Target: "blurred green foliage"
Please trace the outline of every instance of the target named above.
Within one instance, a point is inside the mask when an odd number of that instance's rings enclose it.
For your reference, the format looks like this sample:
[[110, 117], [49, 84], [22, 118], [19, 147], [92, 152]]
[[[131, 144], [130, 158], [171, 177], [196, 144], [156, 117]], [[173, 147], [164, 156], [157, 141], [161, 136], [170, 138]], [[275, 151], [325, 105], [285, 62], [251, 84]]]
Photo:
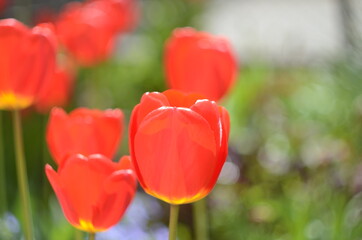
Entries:
[[238, 84], [224, 103], [231, 113], [232, 126], [230, 148], [236, 157], [232, 159], [240, 168], [241, 176], [235, 183], [228, 185], [218, 185], [213, 191], [210, 202], [213, 239], [262, 239], [291, 240], [317, 239], [326, 240], [361, 239], [362, 234], [361, 169], [360, 159], [361, 129], [361, 69], [348, 67], [349, 63], [329, 64], [328, 68], [306, 69], [279, 69], [256, 66], [251, 66], [243, 69]]

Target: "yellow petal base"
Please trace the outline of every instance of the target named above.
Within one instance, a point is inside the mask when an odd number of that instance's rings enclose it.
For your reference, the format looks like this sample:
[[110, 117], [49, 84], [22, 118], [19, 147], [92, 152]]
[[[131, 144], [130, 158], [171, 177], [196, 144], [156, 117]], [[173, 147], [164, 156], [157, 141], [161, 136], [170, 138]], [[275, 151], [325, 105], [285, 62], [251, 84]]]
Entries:
[[75, 226], [77, 229], [87, 232], [93, 233], [105, 231], [107, 229], [101, 229], [94, 227], [94, 226], [91, 222], [83, 220], [84, 219], [79, 219], [79, 225]]
[[0, 93], [0, 109], [3, 110], [12, 110], [23, 109], [29, 107], [33, 102], [33, 98], [14, 94], [15, 93], [8, 92], [10, 93]]
[[145, 192], [152, 196], [170, 204], [178, 205], [182, 204], [186, 204], [190, 203], [195, 202], [205, 197], [211, 191], [209, 190], [203, 189], [198, 193], [194, 195], [189, 197], [179, 198], [174, 198], [162, 195], [163, 194], [159, 194], [154, 191], [144, 188]]

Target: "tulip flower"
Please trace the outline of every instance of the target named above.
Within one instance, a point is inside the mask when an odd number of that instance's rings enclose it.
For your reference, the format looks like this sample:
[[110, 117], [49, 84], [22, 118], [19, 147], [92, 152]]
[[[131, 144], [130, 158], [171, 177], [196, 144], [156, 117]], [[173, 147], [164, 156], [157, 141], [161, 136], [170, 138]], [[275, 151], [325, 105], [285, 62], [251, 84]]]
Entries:
[[[100, 2], [105, 3], [104, 6], [105, 11], [107, 11], [110, 18], [111, 18], [115, 28], [115, 32], [124, 32], [128, 31], [133, 28], [136, 24], [138, 17], [138, 7], [137, 0], [91, 0], [88, 2]], [[105, 9], [107, 5], [108, 5], [108, 9]]]
[[19, 110], [26, 108], [33, 104], [37, 98], [39, 93], [40, 87], [50, 81], [54, 70], [55, 63], [56, 41], [53, 33], [48, 26], [39, 26], [29, 29], [21, 23], [14, 19], [5, 19], [0, 21], [0, 109], [5, 110], [12, 110], [15, 148], [15, 157], [19, 194], [21, 201], [23, 217], [22, 222], [24, 237], [27, 240], [33, 239], [33, 235], [30, 202], [29, 191], [27, 179], [26, 166], [25, 158], [23, 148], [21, 122]]
[[0, 21], [0, 109], [14, 110], [23, 109], [33, 104], [37, 97], [41, 86], [50, 81], [54, 70], [56, 48], [55, 37], [52, 32], [48, 27], [37, 26], [32, 29], [29, 29], [21, 23], [14, 19], [5, 19]]
[[176, 90], [169, 90], [162, 93], [154, 92], [144, 94], [140, 102], [134, 109], [131, 116], [129, 141], [133, 164], [140, 183], [147, 193], [173, 205], [183, 204], [196, 201], [206, 196], [214, 186], [227, 156], [227, 145], [229, 130], [229, 116], [227, 110], [212, 101], [206, 99], [199, 95], [193, 94], [187, 95]]
[[41, 89], [38, 99], [35, 105], [36, 110], [42, 113], [48, 112], [51, 108], [56, 107], [64, 107], [68, 102], [72, 88], [75, 76], [75, 73], [70, 68], [66, 66], [62, 66], [58, 65], [54, 73], [52, 82], [50, 82]]
[[50, 118], [48, 123], [46, 137], [50, 152], [56, 162], [60, 165], [69, 156], [77, 153], [87, 156], [94, 154], [101, 154], [111, 159], [113, 158], [119, 145], [123, 128], [123, 112], [119, 109], [111, 109], [103, 111], [97, 110], [92, 110], [84, 108], [79, 108], [73, 111], [68, 115], [60, 108], [53, 108], [50, 114]]
[[214, 36], [205, 32], [198, 32], [191, 28], [187, 27], [174, 30], [172, 35], [165, 45], [165, 63], [166, 77], [170, 88], [181, 90], [189, 93], [193, 92], [201, 94], [212, 100], [218, 101], [226, 94], [233, 84], [235, 80], [237, 72], [237, 63], [230, 45], [226, 39]]
[[128, 156], [124, 157], [117, 163], [113, 162], [109, 159], [103, 156], [98, 154], [87, 157], [78, 154], [69, 157], [59, 169], [56, 173], [50, 165], [46, 165], [45, 171], [58, 199], [64, 214], [68, 221], [75, 227], [81, 230], [92, 233], [106, 230], [117, 223], [121, 218], [134, 196], [136, 191], [136, 178], [131, 166], [131, 162]]
[[65, 48], [75, 59], [81, 66], [91, 66], [99, 63], [109, 57], [114, 45], [114, 26], [112, 20], [104, 10], [95, 4], [82, 4], [77, 2], [73, 2], [68, 5], [60, 15], [56, 25], [58, 38]]

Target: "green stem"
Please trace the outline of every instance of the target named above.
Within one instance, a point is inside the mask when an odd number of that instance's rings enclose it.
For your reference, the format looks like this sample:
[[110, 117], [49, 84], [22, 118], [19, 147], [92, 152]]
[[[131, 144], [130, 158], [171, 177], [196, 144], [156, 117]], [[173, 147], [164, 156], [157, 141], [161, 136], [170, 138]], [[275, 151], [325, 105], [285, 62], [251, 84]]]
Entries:
[[170, 212], [169, 229], [169, 240], [176, 240], [177, 234], [177, 227], [178, 219], [179, 209], [179, 205], [175, 205], [171, 204], [170, 207]]
[[3, 136], [3, 112], [0, 112], [0, 215], [3, 215], [7, 210], [6, 188], [6, 177], [4, 152], [4, 148], [3, 143], [4, 145]]
[[207, 215], [206, 198], [205, 198], [193, 203], [193, 216], [195, 232], [195, 239], [198, 240], [208, 240], [208, 232]]
[[33, 240], [33, 234], [31, 213], [30, 202], [29, 190], [27, 178], [26, 165], [24, 153], [22, 134], [22, 129], [20, 116], [20, 112], [17, 110], [13, 110], [13, 123], [14, 133], [15, 149], [16, 165], [18, 184], [19, 188], [19, 192], [21, 200], [23, 216], [23, 224], [25, 239], [28, 240]]
[[[49, 162], [49, 156], [46, 139], [46, 133], [48, 117], [48, 114], [44, 114], [42, 117], [42, 123], [43, 121], [42, 128], [42, 139], [41, 137], [42, 145], [42, 161], [41, 166], [45, 167], [44, 166]], [[47, 181], [47, 177], [46, 176], [45, 171], [42, 171], [42, 197], [45, 205], [46, 204], [47, 205], [48, 204], [49, 184]]]
[[83, 232], [79, 230], [74, 228], [75, 232], [74, 233], [75, 240], [83, 240]]
[[89, 240], [95, 240], [95, 233], [89, 233]]

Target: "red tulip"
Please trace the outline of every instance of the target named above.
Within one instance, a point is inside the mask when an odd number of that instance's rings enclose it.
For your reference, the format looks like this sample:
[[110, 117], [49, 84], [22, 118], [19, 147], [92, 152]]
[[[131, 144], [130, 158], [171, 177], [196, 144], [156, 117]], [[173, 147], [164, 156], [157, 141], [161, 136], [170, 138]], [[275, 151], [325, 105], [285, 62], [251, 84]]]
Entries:
[[60, 165], [61, 165], [68, 156], [79, 153], [86, 156], [93, 154], [101, 154], [111, 159], [113, 158], [117, 150], [121, 138], [121, 134], [123, 130], [123, 112], [119, 109], [111, 109], [103, 111], [97, 110], [92, 110], [84, 108], [79, 108], [73, 111], [68, 116], [61, 108], [54, 108], [51, 112], [47, 130], [47, 142], [51, 153], [55, 161]]
[[114, 45], [114, 26], [111, 19], [105, 11], [94, 4], [86, 4], [76, 3], [72, 3], [67, 5], [66, 9], [61, 13], [57, 22], [57, 32], [59, 40], [72, 55], [80, 65], [89, 66], [93, 65], [105, 60], [110, 55]]
[[229, 116], [227, 110], [211, 101], [194, 94], [187, 95], [175, 90], [169, 90], [162, 93], [154, 92], [144, 94], [140, 103], [133, 109], [130, 125], [130, 150], [135, 170], [141, 185], [147, 193], [164, 201], [173, 204], [182, 204], [196, 201], [206, 196], [213, 188], [227, 156], [227, 142], [229, 130]]
[[120, 220], [135, 194], [136, 188], [136, 178], [134, 173], [131, 169], [131, 163], [129, 157], [123, 157], [118, 164], [101, 155], [93, 155], [86, 157], [78, 154], [69, 157], [63, 165], [59, 167], [58, 172], [54, 171], [50, 165], [46, 165], [46, 174], [54, 190], [62, 208], [64, 214], [68, 221], [75, 227], [81, 230], [89, 232], [97, 232], [106, 230], [117, 223]]
[[40, 87], [50, 81], [54, 71], [55, 61], [55, 38], [51, 30], [47, 27], [37, 26], [30, 30], [15, 19], [5, 19], [0, 21], [0, 109], [22, 109], [28, 107], [34, 102], [38, 95]]
[[53, 81], [44, 86], [43, 87], [40, 92], [39, 97], [35, 105], [38, 112], [44, 113], [48, 112], [51, 108], [56, 107], [64, 107], [68, 102], [72, 88], [75, 76], [74, 72], [66, 66], [57, 66], [53, 76]]
[[105, 3], [104, 6], [110, 6], [106, 9], [104, 10], [108, 12], [109, 17], [111, 18], [115, 28], [115, 32], [123, 32], [128, 31], [133, 28], [136, 24], [138, 17], [138, 5], [136, 0], [91, 0], [88, 2], [100, 2]]
[[198, 32], [191, 28], [181, 28], [175, 30], [166, 44], [165, 51], [165, 60], [166, 76], [170, 87], [187, 92], [193, 92], [203, 94], [208, 98], [216, 101], [222, 98], [227, 92], [233, 84], [235, 80], [237, 72], [237, 63], [230, 45], [226, 39], [219, 37], [213, 36], [205, 32]]

